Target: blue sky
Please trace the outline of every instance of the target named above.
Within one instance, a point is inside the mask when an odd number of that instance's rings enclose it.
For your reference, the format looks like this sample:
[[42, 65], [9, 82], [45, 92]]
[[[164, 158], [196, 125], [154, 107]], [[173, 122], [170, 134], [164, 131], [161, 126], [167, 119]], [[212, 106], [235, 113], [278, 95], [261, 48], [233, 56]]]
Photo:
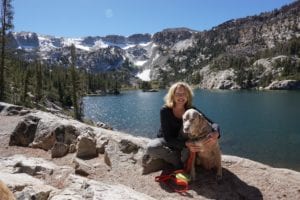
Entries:
[[104, 36], [110, 34], [114, 34], [127, 36], [137, 33], [148, 33], [152, 34], [160, 31], [166, 28], [185, 27], [199, 31], [208, 30], [228, 20], [259, 14], [262, 12], [270, 11], [292, 2], [295, 0], [13, 0], [12, 4], [14, 8], [14, 31], [30, 31], [38, 33], [62, 37]]

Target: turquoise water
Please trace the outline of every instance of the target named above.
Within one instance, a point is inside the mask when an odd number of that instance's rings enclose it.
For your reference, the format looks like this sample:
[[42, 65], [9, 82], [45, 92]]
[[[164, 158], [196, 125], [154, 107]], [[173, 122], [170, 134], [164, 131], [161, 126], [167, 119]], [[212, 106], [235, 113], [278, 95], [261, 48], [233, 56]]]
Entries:
[[[288, 168], [300, 171], [300, 91], [223, 91], [195, 90], [194, 105], [201, 110], [210, 118], [221, 126], [221, 134], [220, 143], [223, 154], [227, 154], [245, 157], [276, 167], [281, 167]], [[150, 93], [138, 91], [133, 91], [123, 92], [118, 96], [96, 96], [84, 97], [84, 109], [85, 117], [97, 121], [101, 121], [110, 125], [117, 130], [139, 136], [154, 138], [159, 128], [159, 111], [163, 103], [163, 98], [167, 91], [163, 90], [155, 93]]]

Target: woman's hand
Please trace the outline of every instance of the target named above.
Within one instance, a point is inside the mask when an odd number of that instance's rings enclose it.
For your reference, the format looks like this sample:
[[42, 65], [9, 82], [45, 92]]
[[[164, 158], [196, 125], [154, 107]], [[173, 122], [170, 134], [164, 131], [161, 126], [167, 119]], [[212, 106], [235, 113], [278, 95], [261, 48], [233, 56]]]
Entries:
[[215, 131], [216, 132], [212, 132], [208, 134], [207, 138], [204, 142], [204, 145], [210, 146], [214, 145], [217, 141], [219, 137], [219, 132]]
[[185, 141], [185, 144], [191, 153], [192, 152], [197, 152], [201, 151], [201, 148], [193, 142], [191, 142], [187, 141], [186, 143]]
[[203, 145], [206, 146], [210, 146], [214, 145], [217, 141], [219, 136], [219, 132], [215, 131], [216, 132], [212, 132], [207, 135], [207, 139], [204, 140], [206, 141], [202, 141], [202, 145], [200, 145], [194, 142], [189, 141], [185, 142], [185, 144], [191, 153], [192, 152], [199, 152], [205, 150], [203, 149]]

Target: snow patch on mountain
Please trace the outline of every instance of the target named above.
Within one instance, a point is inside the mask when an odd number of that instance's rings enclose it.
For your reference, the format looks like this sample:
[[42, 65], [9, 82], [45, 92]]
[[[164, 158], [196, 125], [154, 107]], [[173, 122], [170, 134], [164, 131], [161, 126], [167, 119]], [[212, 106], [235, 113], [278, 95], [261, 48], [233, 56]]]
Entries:
[[152, 70], [148, 69], [143, 70], [140, 74], [139, 72], [136, 76], [137, 77], [144, 81], [150, 81], [151, 80], [150, 77], [150, 71]]
[[101, 40], [97, 40], [92, 48], [92, 49], [96, 49], [94, 50], [102, 48], [108, 48], [106, 47], [110, 46]]
[[153, 59], [153, 61], [156, 61], [160, 56], [160, 54], [158, 53], [156, 54], [155, 55]]
[[81, 49], [86, 51], [90, 51], [90, 47], [83, 45], [82, 44], [82, 38], [64, 38], [63, 42], [63, 46], [66, 47], [68, 47], [72, 45], [73, 44], [74, 44], [76, 48]]
[[123, 46], [122, 50], [123, 49], [126, 50], [135, 46], [137, 45], [126, 45], [128, 46]]
[[146, 60], [142, 61], [138, 61], [134, 62], [134, 65], [138, 66], [142, 66], [148, 61]]
[[152, 43], [153, 42], [148, 42], [146, 43], [140, 43], [139, 46], [145, 47], [151, 45]]

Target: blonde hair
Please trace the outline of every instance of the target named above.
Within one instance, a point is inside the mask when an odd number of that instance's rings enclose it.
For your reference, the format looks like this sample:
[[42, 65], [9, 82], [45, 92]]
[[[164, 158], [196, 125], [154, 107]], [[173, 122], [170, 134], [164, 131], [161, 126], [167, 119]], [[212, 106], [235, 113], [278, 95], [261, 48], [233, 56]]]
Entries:
[[169, 89], [168, 92], [164, 98], [165, 103], [165, 107], [166, 106], [170, 108], [173, 108], [175, 105], [174, 97], [176, 89], [179, 87], [183, 87], [185, 90], [187, 94], [187, 101], [185, 107], [188, 108], [192, 107], [192, 98], [194, 94], [193, 93], [192, 89], [187, 83], [183, 82], [176, 82], [178, 83], [174, 83]]

